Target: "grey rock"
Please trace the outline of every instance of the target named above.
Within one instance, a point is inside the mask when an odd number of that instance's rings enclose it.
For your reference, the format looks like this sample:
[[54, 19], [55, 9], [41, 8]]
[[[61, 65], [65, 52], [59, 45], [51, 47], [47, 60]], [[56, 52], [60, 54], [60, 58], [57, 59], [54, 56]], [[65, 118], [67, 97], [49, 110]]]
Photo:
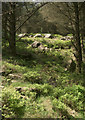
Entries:
[[66, 37], [62, 37], [61, 40], [67, 40], [67, 38]]
[[17, 78], [16, 79], [22, 78], [22, 76], [17, 74], [9, 74], [8, 77], [13, 79]]
[[41, 51], [45, 51], [45, 47], [42, 45], [41, 45], [37, 48]]
[[18, 82], [15, 80], [10, 81], [13, 83]]
[[73, 36], [66, 36], [67, 40], [69, 40], [73, 39]]
[[39, 37], [44, 37], [40, 34], [36, 34], [34, 37], [34, 38]]
[[21, 89], [23, 88], [19, 87], [14, 88], [17, 89], [15, 90], [21, 92]]
[[36, 41], [34, 42], [30, 45], [34, 48], [38, 48], [41, 44], [40, 42]]
[[64, 36], [66, 37], [62, 37], [61, 40], [69, 40], [73, 39], [73, 36]]
[[52, 48], [49, 48], [50, 52], [52, 51]]
[[76, 64], [74, 60], [72, 60], [70, 65], [69, 70], [70, 72], [74, 72], [76, 68]]
[[65, 65], [65, 71], [69, 70], [70, 72], [74, 72], [76, 68], [76, 64], [74, 60], [72, 59], [70, 59], [70, 61], [69, 59]]
[[23, 92], [27, 91], [25, 90], [31, 91], [36, 89], [34, 88], [22, 87], [15, 87], [16, 91]]
[[46, 52], [49, 51], [49, 48], [46, 47], [44, 48]]
[[22, 37], [24, 37], [28, 35], [25, 33], [21, 34], [20, 34], [17, 36], [21, 38]]
[[44, 34], [45, 36], [45, 38], [52, 38], [54, 37], [50, 34]]
[[29, 38], [33, 37], [33, 35], [29, 35]]
[[27, 36], [28, 38], [28, 34], [26, 33], [22, 33], [24, 34], [19, 34], [18, 36], [19, 38], [26, 37]]

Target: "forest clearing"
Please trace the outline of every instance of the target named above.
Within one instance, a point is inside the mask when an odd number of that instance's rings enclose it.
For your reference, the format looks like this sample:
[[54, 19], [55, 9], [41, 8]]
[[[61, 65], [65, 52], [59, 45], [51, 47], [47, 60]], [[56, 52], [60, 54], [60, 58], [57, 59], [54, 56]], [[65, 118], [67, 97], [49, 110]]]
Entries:
[[2, 120], [9, 119], [15, 120], [27, 118], [32, 119], [30, 118], [49, 119], [54, 118], [62, 120], [85, 119], [85, 23], [85, 2], [83, 3], [74, 2], [68, 3], [61, 3], [47, 2], [49, 3], [25, 2], [20, 3], [16, 2], [3, 2], [2, 7], [2, 64], [2, 69], [0, 73], [2, 75], [2, 79], [1, 83], [2, 93], [0, 93], [0, 100], [2, 100]]

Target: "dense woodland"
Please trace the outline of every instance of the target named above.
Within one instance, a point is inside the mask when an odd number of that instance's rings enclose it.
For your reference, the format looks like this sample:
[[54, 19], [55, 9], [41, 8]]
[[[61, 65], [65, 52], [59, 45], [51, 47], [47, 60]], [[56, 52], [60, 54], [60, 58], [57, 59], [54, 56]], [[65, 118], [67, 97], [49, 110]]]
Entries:
[[80, 118], [85, 119], [85, 2], [65, 2], [60, 3], [48, 2], [43, 3], [35, 2], [3, 2], [2, 7], [2, 70], [0, 74], [2, 74], [2, 119], [11, 118], [17, 118], [15, 119], [22, 118], [58, 118], [67, 120], [69, 119], [73, 120], [75, 118]]

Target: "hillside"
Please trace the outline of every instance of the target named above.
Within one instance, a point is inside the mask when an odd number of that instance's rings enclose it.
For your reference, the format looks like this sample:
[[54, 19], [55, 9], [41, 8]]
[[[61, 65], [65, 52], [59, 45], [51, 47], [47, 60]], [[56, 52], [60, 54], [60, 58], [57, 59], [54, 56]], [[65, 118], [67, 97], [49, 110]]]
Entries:
[[[8, 43], [4, 44], [3, 42], [3, 49], [2, 47], [3, 52], [2, 71], [2, 88], [3, 86], [2, 93], [2, 114], [3, 118], [54, 118], [69, 119], [80, 118], [84, 119], [85, 115], [85, 100], [84, 102], [85, 94], [85, 89], [83, 86], [85, 77], [83, 73], [83, 72], [80, 74], [76, 73], [75, 68], [76, 67], [74, 54], [73, 53], [74, 50], [70, 39], [68, 40], [62, 40], [60, 39], [64, 37], [55, 33], [54, 38], [32, 37], [30, 38], [25, 36], [20, 39], [17, 35], [17, 40], [16, 44], [17, 54], [16, 56], [11, 55], [8, 47]], [[35, 41], [41, 45], [33, 48], [33, 44]]]

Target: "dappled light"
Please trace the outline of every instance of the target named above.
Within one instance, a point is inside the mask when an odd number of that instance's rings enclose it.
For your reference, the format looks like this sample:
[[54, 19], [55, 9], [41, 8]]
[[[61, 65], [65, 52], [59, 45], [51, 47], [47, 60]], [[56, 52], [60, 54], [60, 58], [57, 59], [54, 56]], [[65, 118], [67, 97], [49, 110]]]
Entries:
[[[2, 71], [0, 71], [0, 74], [2, 74], [2, 82], [1, 86], [2, 90], [2, 119], [13, 118], [17, 119], [32, 118], [47, 118], [49, 119], [54, 118], [59, 119], [57, 118], [64, 119], [84, 119], [85, 117], [85, 58], [85, 51], [84, 53], [85, 45], [85, 33], [83, 32], [84, 28], [83, 24], [85, 19], [83, 19], [85, 16], [84, 4], [80, 3], [45, 3], [40, 3], [24, 2], [22, 3], [14, 2], [3, 3], [3, 19], [2, 26], [3, 24], [2, 57]], [[52, 14], [53, 12], [52, 17], [49, 13], [50, 10]], [[17, 8], [20, 11], [16, 11]], [[54, 13], [57, 12], [57, 15]]]

